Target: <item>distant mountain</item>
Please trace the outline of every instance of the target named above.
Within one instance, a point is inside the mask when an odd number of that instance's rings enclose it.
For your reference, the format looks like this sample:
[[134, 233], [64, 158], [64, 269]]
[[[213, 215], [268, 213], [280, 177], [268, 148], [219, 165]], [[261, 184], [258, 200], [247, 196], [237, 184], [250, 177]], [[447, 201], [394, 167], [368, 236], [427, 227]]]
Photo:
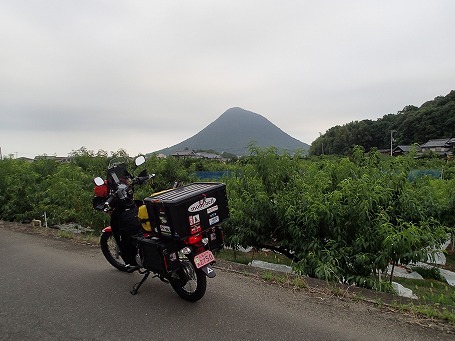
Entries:
[[180, 143], [168, 148], [158, 151], [161, 153], [169, 155], [177, 151], [182, 151], [186, 149], [193, 150], [213, 150], [220, 153], [225, 152], [240, 156], [248, 154], [248, 145], [251, 141], [255, 141], [256, 145], [260, 147], [268, 147], [273, 146], [281, 150], [294, 151], [298, 149], [309, 150], [309, 145], [302, 142], [290, 136], [261, 115], [236, 107], [234, 107], [224, 112], [220, 117], [196, 134]]

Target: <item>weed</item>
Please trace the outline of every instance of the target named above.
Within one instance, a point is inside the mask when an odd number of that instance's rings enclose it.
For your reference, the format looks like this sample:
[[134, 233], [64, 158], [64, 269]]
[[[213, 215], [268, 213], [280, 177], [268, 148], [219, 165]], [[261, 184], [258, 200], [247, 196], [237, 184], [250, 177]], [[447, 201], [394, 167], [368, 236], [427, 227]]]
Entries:
[[378, 291], [388, 293], [394, 293], [394, 290], [392, 284], [388, 281], [375, 281], [373, 286], [372, 289]]
[[433, 279], [421, 280], [401, 278], [395, 278], [395, 280], [406, 287], [413, 288], [414, 293], [419, 297], [419, 301], [424, 307], [431, 306], [445, 307], [448, 311], [452, 311], [453, 316], [455, 319], [455, 292], [454, 288], [445, 283]]
[[331, 291], [333, 294], [334, 295], [338, 297], [343, 297], [345, 294], [345, 290], [342, 290], [344, 289], [336, 286], [335, 286], [333, 287], [332, 287]]
[[61, 238], [69, 239], [73, 239], [74, 238], [74, 234], [70, 232], [66, 231], [60, 231], [60, 230], [57, 232], [57, 236]]
[[271, 263], [288, 265], [292, 265], [292, 260], [280, 254], [268, 251], [242, 252], [236, 250], [230, 249], [224, 249], [219, 251], [218, 256], [219, 258], [238, 263], [244, 264], [248, 264], [254, 260], [258, 260]]
[[261, 278], [266, 281], [274, 281], [275, 276], [272, 272], [266, 271], [261, 273]]
[[244, 264], [248, 264], [250, 261], [249, 257], [244, 253], [229, 249], [223, 249], [218, 252], [217, 256], [218, 258], [237, 263]]
[[302, 289], [306, 289], [308, 288], [308, 284], [307, 283], [304, 279], [299, 277], [295, 277], [292, 281], [292, 285], [296, 288]]
[[436, 307], [429, 305], [417, 305], [410, 303], [412, 304], [400, 305], [395, 305], [395, 307], [401, 311], [409, 311], [413, 313], [418, 314], [425, 316], [429, 318], [436, 318], [440, 319], [445, 320], [451, 323], [455, 323], [455, 313], [452, 312], [446, 309], [438, 309], [437, 305]]
[[435, 267], [427, 268], [416, 266], [418, 267], [411, 267], [412, 270], [418, 273], [425, 279], [432, 279], [443, 282], [446, 282], [445, 278], [441, 275], [439, 268]]
[[453, 249], [452, 251], [450, 245], [447, 249], [446, 258], [446, 263], [444, 267], [446, 269], [451, 271], [455, 271], [455, 252]]
[[287, 283], [289, 278], [287, 277], [289, 276], [281, 275], [276, 275], [276, 279], [275, 279], [277, 283], [282, 284], [283, 284]]

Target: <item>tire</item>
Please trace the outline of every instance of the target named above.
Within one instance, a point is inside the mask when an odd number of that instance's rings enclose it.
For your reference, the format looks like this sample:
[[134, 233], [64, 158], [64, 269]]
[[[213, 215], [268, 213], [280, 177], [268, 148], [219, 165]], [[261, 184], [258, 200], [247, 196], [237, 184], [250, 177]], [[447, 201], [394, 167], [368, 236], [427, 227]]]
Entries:
[[[206, 291], [206, 276], [202, 270], [195, 268], [194, 264], [188, 260], [181, 260], [182, 268], [177, 273], [179, 276], [179, 278], [171, 277], [169, 280], [172, 287], [179, 296], [184, 299], [191, 302], [195, 302], [202, 298]], [[184, 279], [180, 278], [184, 276]]]
[[100, 239], [100, 244], [103, 254], [109, 263], [117, 269], [126, 272], [127, 268], [121, 256], [119, 248], [112, 233], [113, 232], [103, 232]]

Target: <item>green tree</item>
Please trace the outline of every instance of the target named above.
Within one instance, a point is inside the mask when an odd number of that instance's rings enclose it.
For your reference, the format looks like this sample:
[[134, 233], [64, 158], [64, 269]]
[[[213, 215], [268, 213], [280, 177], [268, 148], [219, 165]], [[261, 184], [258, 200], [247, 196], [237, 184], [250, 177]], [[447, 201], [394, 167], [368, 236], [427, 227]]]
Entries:
[[308, 275], [329, 280], [342, 280], [369, 287], [375, 287], [379, 285], [374, 275], [385, 270], [390, 261], [423, 259], [429, 248], [437, 247], [444, 238], [446, 230], [438, 219], [440, 214], [438, 209], [442, 197], [431, 183], [422, 181], [419, 188], [407, 179], [408, 172], [415, 162], [413, 158], [382, 158], [378, 152], [365, 153], [361, 147], [355, 147], [351, 152], [351, 158], [325, 158], [305, 160], [277, 154], [272, 150], [256, 150], [243, 168], [241, 174], [228, 180], [228, 188], [231, 216], [226, 231], [230, 243], [270, 248], [281, 251], [297, 261], [296, 269]]

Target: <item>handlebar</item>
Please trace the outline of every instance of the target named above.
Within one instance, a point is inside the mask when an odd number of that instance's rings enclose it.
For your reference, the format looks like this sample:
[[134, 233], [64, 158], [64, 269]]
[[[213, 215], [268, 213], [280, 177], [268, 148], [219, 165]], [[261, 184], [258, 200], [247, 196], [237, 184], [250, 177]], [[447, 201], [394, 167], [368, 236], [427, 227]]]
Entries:
[[[132, 185], [140, 185], [146, 182], [146, 181], [155, 177], [155, 174], [146, 174], [146, 171], [144, 169], [138, 176], [131, 179], [126, 183], [120, 180], [115, 172], [111, 172], [110, 174], [115, 183], [116, 190], [112, 191], [112, 187], [110, 194], [105, 201], [94, 203], [94, 208], [106, 212], [111, 211], [115, 205], [114, 202], [118, 199], [121, 201], [129, 197], [132, 192]], [[99, 186], [105, 185], [105, 181], [100, 177], [94, 179], [96, 185]]]
[[115, 199], [115, 194], [111, 194], [104, 203], [102, 209], [105, 212], [107, 212], [111, 210], [111, 205]]
[[150, 175], [136, 177], [133, 181], [133, 184], [142, 184], [146, 181], [155, 177], [155, 174], [148, 174]]

